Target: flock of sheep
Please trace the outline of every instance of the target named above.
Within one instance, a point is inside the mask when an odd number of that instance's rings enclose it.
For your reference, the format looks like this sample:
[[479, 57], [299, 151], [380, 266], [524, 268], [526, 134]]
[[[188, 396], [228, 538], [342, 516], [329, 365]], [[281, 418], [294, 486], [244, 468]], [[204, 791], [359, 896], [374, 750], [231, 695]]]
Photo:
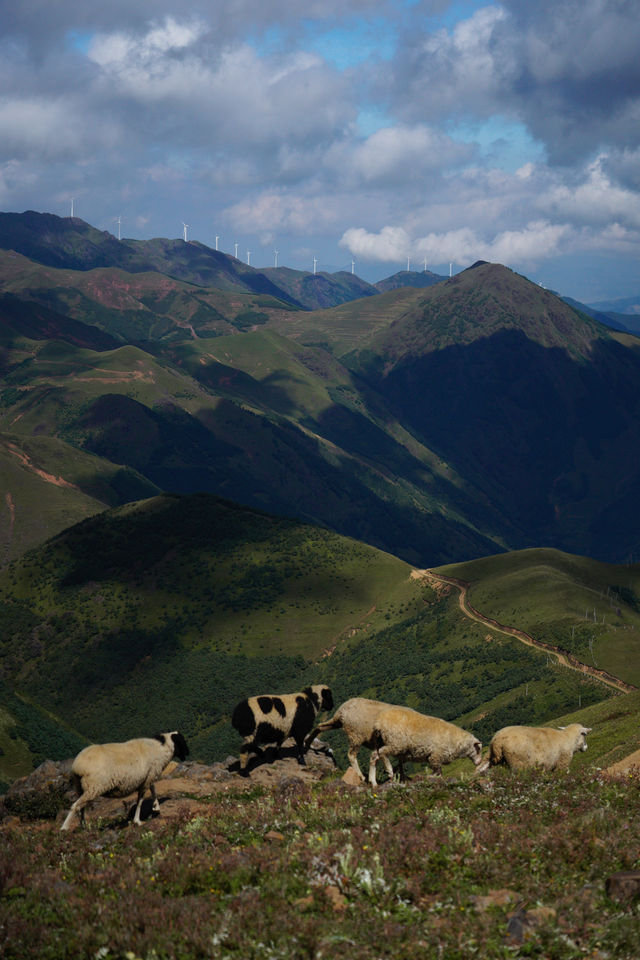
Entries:
[[[382, 759], [390, 779], [395, 778], [390, 757], [399, 760], [399, 777], [404, 778], [403, 761], [424, 762], [438, 775], [442, 766], [460, 758], [470, 758], [479, 773], [502, 762], [514, 770], [535, 767], [547, 770], [567, 770], [574, 752], [587, 750], [586, 736], [591, 730], [577, 723], [557, 729], [545, 727], [509, 726], [498, 731], [491, 740], [488, 757], [482, 762], [482, 744], [474, 735], [449, 722], [422, 714], [410, 708], [362, 698], [352, 698], [341, 705], [330, 719], [315, 725], [318, 713], [334, 709], [331, 689], [324, 685], [314, 685], [294, 694], [254, 696], [244, 700], [234, 708], [231, 722], [243, 739], [240, 755], [240, 773], [247, 776], [251, 754], [261, 755], [261, 745], [274, 744], [279, 748], [286, 739], [293, 738], [296, 744], [298, 762], [304, 765], [306, 752], [319, 732], [342, 728], [349, 741], [348, 759], [359, 780], [365, 781], [356, 756], [363, 745], [371, 750], [368, 780], [375, 787], [377, 762]], [[154, 786], [171, 759], [184, 760], [189, 752], [183, 735], [175, 731], [119, 743], [97, 744], [86, 747], [73, 761], [72, 772], [79, 794], [61, 827], [67, 830], [78, 814], [84, 823], [85, 808], [92, 800], [105, 795], [124, 797], [137, 791], [138, 799], [133, 822], [139, 826], [142, 801], [147, 788], [151, 793], [154, 811], [160, 810]]]

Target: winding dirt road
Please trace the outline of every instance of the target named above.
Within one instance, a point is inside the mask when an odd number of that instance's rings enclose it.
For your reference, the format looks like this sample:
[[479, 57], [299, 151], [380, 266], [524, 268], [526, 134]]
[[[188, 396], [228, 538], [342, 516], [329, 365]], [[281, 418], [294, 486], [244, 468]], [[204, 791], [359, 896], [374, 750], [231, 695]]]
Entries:
[[536, 648], [554, 656], [561, 665], [590, 676], [619, 692], [629, 693], [635, 691], [636, 687], [623, 681], [603, 670], [584, 664], [571, 654], [554, 645], [536, 639], [522, 630], [502, 624], [497, 621], [482, 614], [469, 603], [468, 596], [469, 582], [435, 573], [431, 570], [413, 570], [412, 575], [415, 579], [422, 579], [433, 585], [446, 585], [456, 588], [459, 592], [459, 606], [465, 616], [498, 632], [515, 638], [525, 644]]

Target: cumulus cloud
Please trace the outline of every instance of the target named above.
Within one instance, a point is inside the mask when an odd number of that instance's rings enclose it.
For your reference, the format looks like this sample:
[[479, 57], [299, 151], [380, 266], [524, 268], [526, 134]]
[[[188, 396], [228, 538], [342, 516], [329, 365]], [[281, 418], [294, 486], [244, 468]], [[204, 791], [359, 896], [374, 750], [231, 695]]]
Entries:
[[485, 237], [469, 227], [440, 233], [433, 233], [412, 239], [403, 228], [387, 226], [375, 235], [361, 228], [352, 228], [344, 232], [341, 242], [352, 255], [386, 262], [413, 255], [420, 259], [438, 263], [449, 261], [467, 265], [479, 258], [508, 264], [527, 264], [532, 266], [558, 251], [560, 245], [572, 230], [568, 225], [554, 225], [544, 221], [530, 222], [522, 230], [504, 231], [492, 237]]
[[[582, 251], [623, 252], [636, 276], [640, 223], [640, 20], [628, 0], [494, 0], [460, 15], [448, 0], [400, 4], [395, 0], [308, 0], [302, 13], [299, 0], [187, 0], [178, 7], [167, 0], [116, 0], [102, 5], [26, 0], [4, 7], [0, 54], [0, 198], [5, 209], [48, 208], [58, 198], [63, 213], [72, 194], [80, 215], [108, 229], [119, 212], [146, 235], [173, 234], [187, 218], [194, 238], [245, 233], [248, 246], [277, 239], [284, 263], [287, 239], [314, 250], [326, 262], [341, 245], [363, 262], [405, 264], [407, 256], [431, 261], [502, 260], [519, 269]], [[366, 135], [358, 120], [368, 116]]]

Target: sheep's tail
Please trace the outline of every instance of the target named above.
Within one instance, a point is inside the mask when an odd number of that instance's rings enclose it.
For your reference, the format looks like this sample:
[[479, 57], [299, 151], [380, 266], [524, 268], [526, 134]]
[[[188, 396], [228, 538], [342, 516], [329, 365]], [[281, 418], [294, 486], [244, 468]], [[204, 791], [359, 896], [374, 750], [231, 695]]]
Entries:
[[488, 765], [495, 766], [501, 764], [504, 759], [503, 747], [502, 743], [499, 739], [497, 742], [491, 742], [488, 757]]
[[337, 714], [332, 718], [317, 724], [307, 737], [304, 746], [305, 750], [308, 750], [310, 745], [319, 733], [342, 727], [342, 720]]
[[329, 730], [341, 728], [343, 725], [342, 718], [336, 714], [334, 717], [320, 723], [316, 727], [314, 733], [320, 732], [324, 732]]

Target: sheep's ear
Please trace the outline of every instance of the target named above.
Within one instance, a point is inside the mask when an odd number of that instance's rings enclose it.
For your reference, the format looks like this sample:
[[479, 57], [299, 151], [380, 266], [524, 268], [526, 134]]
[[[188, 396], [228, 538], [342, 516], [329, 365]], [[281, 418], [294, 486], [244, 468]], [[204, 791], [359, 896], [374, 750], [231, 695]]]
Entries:
[[161, 733], [156, 733], [153, 735], [153, 739], [157, 740], [159, 742], [164, 745], [166, 742], [165, 738], [165, 734]]
[[592, 730], [592, 728], [588, 728], [584, 727], [583, 729], [583, 733], [586, 734], [591, 732]]
[[178, 757], [182, 761], [186, 759], [190, 752], [184, 737], [180, 732], [171, 733], [171, 738], [174, 745], [174, 755]]
[[482, 750], [482, 746], [481, 742], [476, 740], [474, 744], [474, 747], [477, 754], [481, 754]]

